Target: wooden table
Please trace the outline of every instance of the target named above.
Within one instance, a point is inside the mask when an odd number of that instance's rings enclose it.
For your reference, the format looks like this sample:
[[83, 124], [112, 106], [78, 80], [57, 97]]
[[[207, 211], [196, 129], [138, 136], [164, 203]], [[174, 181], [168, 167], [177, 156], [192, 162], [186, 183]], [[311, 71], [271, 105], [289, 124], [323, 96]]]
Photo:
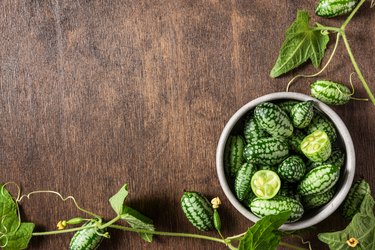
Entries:
[[[107, 200], [125, 183], [129, 183], [128, 204], [152, 218], [158, 230], [197, 233], [184, 217], [179, 204], [183, 190], [199, 191], [210, 197], [220, 196], [224, 204], [221, 209], [224, 235], [232, 235], [243, 232], [252, 224], [236, 211], [225, 197], [217, 178], [215, 164], [215, 152], [219, 136], [226, 122], [234, 112], [247, 102], [262, 95], [285, 90], [286, 84], [292, 76], [298, 73], [315, 72], [313, 67], [307, 66], [277, 79], [270, 79], [269, 73], [276, 59], [286, 29], [294, 19], [298, 9], [307, 9], [312, 16], [313, 21], [339, 26], [345, 18], [324, 20], [313, 15], [316, 1], [234, 1], [220, 0], [192, 1], [102, 1], [34, 0], [24, 1], [2, 0], [0, 4], [0, 146], [1, 182], [14, 181], [22, 187], [23, 194], [36, 190], [55, 190], [66, 196], [73, 194], [80, 206], [110, 219], [115, 215]], [[375, 189], [373, 158], [375, 154], [375, 108], [369, 103], [352, 101], [347, 105], [334, 108], [346, 124], [353, 138], [357, 158], [356, 177], [365, 176]], [[374, 92], [375, 40], [375, 15], [367, 3], [349, 25], [347, 32], [352, 48], [365, 77]], [[36, 231], [54, 230], [57, 221], [79, 215], [72, 202], [62, 202], [56, 195], [41, 194], [22, 200], [22, 218], [37, 224]], [[161, 237], [156, 237], [152, 244], [145, 243], [135, 233], [111, 232], [112, 239], [104, 241], [102, 249], [226, 249], [225, 246], [201, 240]], [[321, 77], [347, 83], [353, 69], [342, 43], [332, 63]], [[318, 232], [342, 229], [347, 223], [336, 213], [317, 226], [317, 230], [303, 235], [312, 242], [314, 249], [325, 249], [315, 236]], [[29, 249], [67, 249], [71, 234], [45, 237], [33, 237]], [[291, 90], [308, 94], [310, 80], [300, 80]], [[365, 91], [355, 77], [356, 97], [366, 97]], [[333, 35], [327, 54], [333, 50]], [[298, 238], [289, 241], [299, 243]]]

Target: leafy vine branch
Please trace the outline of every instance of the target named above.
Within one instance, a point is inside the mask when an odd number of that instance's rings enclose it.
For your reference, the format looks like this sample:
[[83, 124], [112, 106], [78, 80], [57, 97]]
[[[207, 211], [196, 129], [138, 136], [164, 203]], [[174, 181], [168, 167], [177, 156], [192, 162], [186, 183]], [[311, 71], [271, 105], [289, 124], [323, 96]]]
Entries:
[[[375, 105], [375, 98], [362, 73], [354, 56], [345, 31], [347, 26], [357, 12], [366, 1], [367, 0], [361, 0], [340, 27], [325, 26], [317, 23], [313, 28], [309, 24], [309, 16], [307, 12], [303, 11], [299, 11], [296, 20], [289, 28], [286, 33], [285, 40], [280, 51], [280, 53], [275, 65], [271, 72], [271, 77], [277, 77], [299, 66], [310, 58], [314, 66], [318, 67], [324, 55], [327, 43], [329, 42], [329, 32], [333, 33], [337, 33], [335, 46], [329, 59], [322, 69], [317, 73], [309, 75], [298, 75], [292, 78], [287, 85], [286, 89], [288, 92], [290, 87], [294, 82], [295, 80], [302, 77], [305, 78], [315, 77], [324, 72], [334, 56], [341, 37], [343, 41], [348, 54], [355, 71], [373, 105]], [[375, 1], [372, 0], [371, 7], [373, 7]]]

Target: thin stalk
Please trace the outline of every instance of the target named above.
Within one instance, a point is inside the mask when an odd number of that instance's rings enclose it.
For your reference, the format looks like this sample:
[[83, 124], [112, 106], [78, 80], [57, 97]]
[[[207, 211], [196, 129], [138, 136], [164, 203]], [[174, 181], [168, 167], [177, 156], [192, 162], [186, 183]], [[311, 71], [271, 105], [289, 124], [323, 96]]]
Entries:
[[225, 238], [228, 240], [236, 240], [243, 237], [246, 233], [245, 231], [244, 233], [243, 233], [229, 237]]
[[350, 14], [343, 24], [342, 23], [341, 29], [344, 30], [345, 30], [346, 27], [356, 13], [366, 0], [361, 0], [355, 8]]
[[117, 215], [116, 217], [106, 223], [99, 226], [98, 228], [101, 229], [108, 227], [116, 222], [121, 218], [120, 215]]
[[313, 29], [315, 30], [332, 31], [337, 33], [341, 33], [344, 31], [341, 28], [326, 26], [321, 25], [321, 26], [314, 27]]
[[361, 71], [360, 70], [356, 61], [353, 54], [348, 41], [345, 33], [343, 33], [342, 36], [345, 46], [349, 55], [351, 61], [356, 72], [358, 76], [370, 99], [373, 104], [374, 106], [375, 104], [375, 98], [363, 76]]
[[201, 239], [208, 240], [224, 244], [228, 244], [222, 239], [213, 237], [202, 235], [186, 233], [165, 232], [157, 231], [152, 231], [148, 230], [138, 229], [127, 227], [122, 226], [118, 225], [110, 225], [109, 228], [119, 229], [120, 230], [133, 232], [142, 233], [147, 233], [157, 235], [168, 236], [175, 237], [179, 237], [196, 238]]
[[43, 236], [50, 235], [61, 234], [65, 233], [74, 232], [84, 229], [93, 228], [97, 226], [95, 225], [92, 225], [88, 226], [84, 226], [78, 227], [67, 229], [51, 231], [41, 232], [34, 232], [33, 231], [32, 236]]

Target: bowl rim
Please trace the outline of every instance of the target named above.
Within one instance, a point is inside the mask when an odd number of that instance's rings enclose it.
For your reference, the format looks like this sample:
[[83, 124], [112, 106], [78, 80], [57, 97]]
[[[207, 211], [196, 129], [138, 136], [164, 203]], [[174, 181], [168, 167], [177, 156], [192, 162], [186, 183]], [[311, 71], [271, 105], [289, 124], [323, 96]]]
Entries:
[[256, 106], [262, 102], [279, 100], [284, 99], [288, 99], [301, 101], [312, 100], [314, 101], [314, 106], [325, 113], [334, 123], [341, 138], [346, 152], [346, 161], [344, 174], [341, 176], [343, 184], [342, 188], [337, 192], [335, 194], [334, 198], [328, 203], [317, 213], [313, 216], [304, 220], [294, 222], [285, 224], [280, 227], [281, 230], [297, 230], [306, 228], [314, 225], [322, 221], [332, 214], [339, 207], [346, 197], [353, 182], [355, 171], [355, 153], [352, 138], [345, 124], [336, 112], [327, 105], [313, 97], [301, 93], [293, 92], [277, 92], [275, 93], [267, 94], [252, 100], [236, 111], [230, 118], [223, 129], [219, 139], [216, 154], [216, 164], [217, 172], [220, 184], [226, 196], [230, 202], [241, 214], [254, 223], [260, 219], [249, 211], [247, 208], [242, 205], [233, 193], [226, 179], [223, 160], [225, 146], [227, 139], [236, 123], [247, 113]]

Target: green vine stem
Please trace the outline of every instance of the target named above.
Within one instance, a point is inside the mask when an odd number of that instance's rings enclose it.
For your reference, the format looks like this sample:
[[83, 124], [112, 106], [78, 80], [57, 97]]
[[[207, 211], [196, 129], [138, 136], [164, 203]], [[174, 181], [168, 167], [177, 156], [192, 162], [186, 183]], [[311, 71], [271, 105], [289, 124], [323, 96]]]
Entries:
[[[208, 236], [196, 234], [182, 233], [166, 232], [156, 231], [152, 231], [127, 227], [118, 225], [110, 225], [109, 228], [119, 229], [120, 230], [134, 232], [141, 233], [145, 233], [164, 236], [179, 237], [197, 238], [198, 239], [208, 240], [220, 243], [227, 245], [231, 245], [229, 243], [233, 240], [237, 240], [245, 234], [236, 235], [238, 236], [229, 237], [223, 240], [223, 239]], [[288, 243], [282, 242], [279, 243], [280, 247], [281, 246], [287, 247], [291, 249], [298, 250], [306, 250], [306, 249], [292, 245]], [[237, 248], [232, 248], [235, 249]]]
[[373, 105], [375, 105], [375, 98], [365, 79], [364, 78], [362, 73], [357, 63], [353, 54], [346, 35], [345, 30], [346, 27], [357, 12], [360, 8], [367, 0], [361, 0], [355, 8], [341, 26], [340, 28], [321, 25], [321, 24], [313, 29], [316, 29], [314, 30], [331, 31], [337, 33], [337, 37], [335, 46], [333, 51], [329, 59], [323, 68], [318, 72], [314, 74], [308, 75], [298, 75], [292, 78], [289, 82], [285, 91], [289, 91], [289, 88], [294, 81], [298, 78], [303, 77], [305, 78], [318, 76], [323, 72], [331, 61], [335, 53], [339, 40], [340, 36], [342, 37], [347, 51], [350, 59], [355, 70], [363, 86]]

